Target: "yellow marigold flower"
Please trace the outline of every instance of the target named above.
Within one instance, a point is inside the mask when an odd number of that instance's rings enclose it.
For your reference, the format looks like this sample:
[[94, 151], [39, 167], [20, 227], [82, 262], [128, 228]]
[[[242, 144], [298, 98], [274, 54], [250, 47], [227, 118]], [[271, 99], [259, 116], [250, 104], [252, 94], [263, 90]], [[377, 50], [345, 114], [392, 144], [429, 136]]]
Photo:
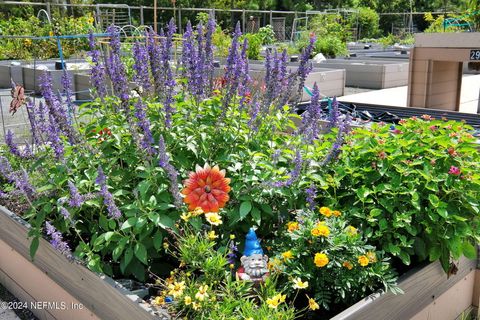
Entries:
[[357, 229], [356, 228], [352, 226], [348, 226], [346, 229], [347, 234], [352, 237], [357, 235], [358, 233]]
[[235, 235], [234, 234], [230, 234], [229, 236], [230, 240], [234, 240], [235, 239]]
[[189, 296], [185, 296], [184, 301], [185, 305], [190, 305], [192, 302], [192, 298]]
[[205, 217], [210, 224], [217, 226], [221, 224], [222, 224], [221, 216], [218, 213], [214, 212], [210, 212], [205, 214]]
[[204, 213], [203, 209], [201, 207], [197, 207], [192, 211], [189, 213], [192, 214], [194, 216], [198, 216]]
[[186, 222], [188, 222], [188, 221], [192, 216], [191, 212], [185, 212], [179, 217]]
[[30, 46], [32, 44], [32, 40], [30, 39], [24, 39], [24, 45], [26, 46]]
[[218, 239], [218, 234], [217, 236], [214, 230], [211, 231], [209, 231], [207, 237], [208, 235], [208, 239], [212, 241], [216, 239], [217, 237]]
[[164, 298], [165, 297], [157, 296], [154, 300], [154, 304], [159, 305], [163, 305], [165, 303]]
[[374, 263], [377, 262], [377, 258], [375, 252], [371, 251], [370, 251], [366, 253], [366, 255], [370, 263]]
[[312, 298], [311, 298], [307, 295], [306, 295], [308, 299], [309, 305], [309, 309], [311, 310], [315, 310], [319, 309], [319, 306], [317, 302]]
[[292, 221], [287, 223], [287, 228], [288, 232], [294, 232], [294, 231], [299, 229], [299, 223], [297, 222]]
[[317, 227], [311, 230], [311, 234], [316, 237], [320, 236], [327, 237], [329, 236], [330, 232], [329, 228], [325, 225], [318, 225]]
[[282, 252], [282, 256], [284, 260], [288, 260], [294, 257], [293, 256], [293, 255], [291, 250], [289, 250], [287, 251], [283, 253]]
[[278, 305], [285, 301], [286, 297], [286, 295], [281, 295], [280, 293], [271, 298], [268, 298], [266, 302], [269, 307], [275, 309], [279, 306]]
[[169, 245], [166, 241], [165, 243], [164, 241], [163, 246], [164, 249], [168, 249]]
[[207, 292], [208, 288], [208, 285], [204, 285], [199, 287], [199, 291], [196, 293], [195, 298], [200, 301], [206, 300], [205, 299], [209, 296]]
[[363, 267], [367, 266], [369, 264], [369, 260], [367, 256], [363, 255], [362, 255], [358, 257], [358, 263]]
[[329, 259], [326, 254], [322, 253], [316, 253], [314, 258], [314, 262], [317, 267], [322, 267], [326, 266], [329, 262]]
[[343, 267], [347, 268], [348, 270], [352, 270], [353, 268], [353, 264], [347, 261], [346, 261], [342, 263]]
[[337, 217], [341, 216], [341, 212], [337, 210], [335, 210], [331, 213], [336, 217]]
[[182, 295], [185, 288], [185, 282], [183, 281], [181, 282], [174, 282], [173, 284], [169, 284], [168, 287], [169, 291], [168, 294], [169, 294], [176, 298], [178, 296]]
[[293, 279], [293, 288], [296, 289], [304, 289], [308, 287], [308, 281], [303, 282], [301, 279], [301, 278], [296, 277], [298, 278]]
[[320, 209], [320, 213], [325, 216], [328, 217], [330, 217], [332, 215], [332, 211], [327, 207], [321, 207]]

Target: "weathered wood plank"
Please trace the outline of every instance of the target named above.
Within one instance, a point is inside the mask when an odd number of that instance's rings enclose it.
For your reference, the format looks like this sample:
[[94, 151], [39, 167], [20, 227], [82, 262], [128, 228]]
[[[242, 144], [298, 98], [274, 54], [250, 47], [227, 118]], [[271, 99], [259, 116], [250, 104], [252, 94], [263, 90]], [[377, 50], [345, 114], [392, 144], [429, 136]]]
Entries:
[[[53, 249], [47, 241], [41, 239], [39, 248], [33, 262], [35, 266], [47, 275], [101, 319], [123, 320], [149, 320], [157, 318], [148, 312], [139, 304], [142, 301], [136, 296], [132, 295], [126, 290], [120, 286], [114, 287], [112, 284], [105, 281], [98, 275], [78, 264], [69, 262], [66, 258], [57, 251]], [[0, 205], [0, 239], [2, 240], [25, 258], [29, 259], [29, 251], [30, 241], [27, 237], [27, 227], [12, 218], [13, 214], [5, 208]]]
[[400, 279], [399, 285], [405, 293], [401, 295], [396, 295], [389, 293], [379, 293], [373, 294], [332, 318], [330, 320], [373, 320], [377, 319], [382, 320], [405, 320], [411, 318], [426, 307], [447, 290], [459, 281], [460, 281], [476, 267], [476, 261], [467, 259], [462, 257], [460, 260], [457, 274], [453, 275], [448, 278], [438, 261], [427, 265], [419, 269], [413, 270]]

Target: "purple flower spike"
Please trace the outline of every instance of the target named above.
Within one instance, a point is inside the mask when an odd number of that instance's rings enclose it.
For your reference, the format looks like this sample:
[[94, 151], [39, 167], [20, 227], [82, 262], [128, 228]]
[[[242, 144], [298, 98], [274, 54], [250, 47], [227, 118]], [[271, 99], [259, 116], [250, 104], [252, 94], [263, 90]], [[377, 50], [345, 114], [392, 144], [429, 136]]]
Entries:
[[307, 195], [306, 199], [309, 209], [313, 211], [315, 208], [315, 201], [317, 189], [313, 183], [311, 183], [309, 187], [309, 188], [306, 189], [306, 193]]
[[316, 140], [320, 132], [319, 120], [321, 120], [322, 112], [320, 100], [320, 93], [317, 85], [315, 82], [313, 89], [313, 94], [311, 98], [311, 102], [306, 111], [302, 115], [302, 127], [300, 131], [304, 134], [305, 139], [306, 143], [311, 144], [315, 140]]
[[294, 160], [293, 159], [294, 165], [294, 169], [290, 172], [289, 177], [287, 180], [283, 181], [277, 181], [273, 183], [274, 188], [275, 187], [288, 187], [292, 185], [295, 181], [297, 181], [300, 176], [301, 171], [303, 163], [302, 155], [301, 154], [299, 150], [297, 150], [296, 153]]
[[90, 30], [89, 35], [89, 45], [90, 49], [89, 56], [91, 57], [93, 64], [90, 74], [91, 79], [91, 83], [92, 83], [98, 96], [102, 99], [107, 95], [107, 90], [105, 85], [106, 81], [106, 73], [104, 64], [102, 62], [100, 51], [98, 50], [92, 30]]
[[103, 202], [104, 204], [107, 208], [108, 216], [111, 218], [115, 219], [119, 219], [122, 215], [121, 211], [119, 210], [114, 201], [113, 195], [108, 191], [108, 188], [106, 184], [106, 177], [102, 169], [99, 165], [98, 170], [98, 174], [96, 179], [96, 183], [101, 186], [100, 187], [100, 191], [99, 193], [102, 198], [103, 196]]
[[118, 29], [112, 25], [107, 28], [107, 32], [110, 37], [110, 53], [107, 59], [107, 68], [108, 74], [112, 82], [115, 95], [120, 97], [123, 110], [127, 118], [129, 118], [130, 114], [128, 106], [129, 94], [129, 90], [128, 83], [126, 75], [125, 67], [121, 59], [121, 48], [120, 35]]
[[71, 216], [68, 210], [63, 207], [60, 207], [60, 212], [64, 218], [65, 220], [69, 220]]
[[137, 41], [133, 46], [133, 56], [135, 61], [133, 65], [133, 69], [135, 70], [135, 74], [133, 80], [146, 91], [149, 91], [151, 88], [151, 84], [148, 63], [149, 63], [147, 49], [145, 45]]
[[146, 111], [146, 106], [143, 104], [141, 99], [135, 104], [135, 116], [138, 120], [137, 125], [142, 132], [143, 136], [141, 140], [141, 145], [142, 149], [146, 150], [147, 154], [152, 155], [156, 153], [152, 146], [154, 142], [150, 128], [150, 122], [147, 116]]
[[316, 39], [316, 37], [311, 35], [309, 44], [304, 50], [299, 60], [300, 60], [299, 66], [297, 72], [298, 84], [297, 97], [297, 103], [301, 99], [306, 78], [312, 69], [312, 64], [308, 62], [312, 53]]
[[45, 221], [45, 227], [47, 235], [50, 236], [50, 243], [54, 249], [58, 250], [60, 252], [64, 255], [69, 259], [73, 259], [73, 254], [72, 256], [71, 250], [69, 246], [63, 239], [63, 237], [61, 233], [52, 225], [47, 221], [46, 223]]
[[180, 208], [182, 204], [182, 198], [179, 190], [178, 183], [178, 174], [174, 166], [169, 163], [169, 157], [166, 150], [165, 142], [163, 136], [160, 136], [159, 143], [159, 164], [161, 168], [165, 170], [170, 181], [170, 187], [169, 189], [174, 199], [174, 203], [177, 208]]
[[19, 150], [18, 146], [14, 141], [14, 137], [15, 139], [13, 132], [10, 130], [8, 130], [5, 136], [5, 142], [8, 147], [9, 147], [10, 153], [18, 157], [21, 157], [22, 155]]
[[75, 185], [70, 181], [68, 181], [69, 190], [70, 190], [69, 206], [72, 207], [80, 208], [84, 202], [85, 200], [84, 198], [79, 192]]

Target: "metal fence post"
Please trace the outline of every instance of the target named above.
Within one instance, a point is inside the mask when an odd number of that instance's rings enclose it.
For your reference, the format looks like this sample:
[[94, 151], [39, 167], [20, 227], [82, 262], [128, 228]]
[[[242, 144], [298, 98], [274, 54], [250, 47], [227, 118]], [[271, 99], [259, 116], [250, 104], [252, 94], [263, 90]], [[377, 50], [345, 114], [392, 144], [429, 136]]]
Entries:
[[140, 6], [140, 24], [143, 25], [144, 25], [144, 7], [142, 6]]
[[271, 9], [270, 12], [270, 23], [269, 23], [272, 27], [273, 25], [273, 13]]
[[242, 14], [242, 32], [245, 33], [246, 33], [246, 14], [245, 9], [243, 9]]
[[181, 9], [179, 6], [178, 11], [178, 32], [181, 34], [183, 34], [182, 30], [181, 15]]
[[51, 6], [50, 2], [47, 2], [46, 5], [46, 9], [49, 17], [51, 20]]

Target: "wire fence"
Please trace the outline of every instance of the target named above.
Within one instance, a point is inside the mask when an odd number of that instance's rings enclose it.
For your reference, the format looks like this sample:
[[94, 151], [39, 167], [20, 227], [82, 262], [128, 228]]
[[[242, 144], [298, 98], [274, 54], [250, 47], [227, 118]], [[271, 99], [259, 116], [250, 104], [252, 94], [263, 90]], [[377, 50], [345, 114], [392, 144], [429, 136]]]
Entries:
[[[352, 15], [356, 14], [357, 10], [341, 9], [318, 11], [309, 11], [303, 12], [295, 11], [256, 10], [236, 9], [157, 7], [157, 30], [174, 18], [179, 32], [183, 31], [188, 21], [197, 21], [198, 13], [205, 13], [214, 17], [223, 29], [232, 30], [239, 21], [243, 32], [257, 32], [261, 27], [272, 25], [278, 41], [292, 41], [294, 36], [303, 26], [308, 25], [308, 20], [319, 14], [340, 14], [347, 20]], [[144, 25], [154, 27], [154, 8], [147, 6], [132, 6], [125, 4], [65, 4], [13, 1], [4, 1], [0, 6], [1, 11], [10, 12], [14, 15], [25, 14], [32, 14], [44, 19], [49, 19], [54, 13], [61, 16], [67, 15], [75, 17], [90, 14], [95, 17], [96, 26], [102, 29], [113, 23], [120, 26], [131, 25]], [[425, 12], [397, 12], [395, 13], [380, 13], [380, 26], [384, 33], [400, 34], [422, 31], [427, 25], [424, 19]], [[357, 40], [358, 28], [354, 23], [352, 32], [354, 36], [353, 40]], [[454, 12], [432, 12], [433, 15], [445, 15]]]

